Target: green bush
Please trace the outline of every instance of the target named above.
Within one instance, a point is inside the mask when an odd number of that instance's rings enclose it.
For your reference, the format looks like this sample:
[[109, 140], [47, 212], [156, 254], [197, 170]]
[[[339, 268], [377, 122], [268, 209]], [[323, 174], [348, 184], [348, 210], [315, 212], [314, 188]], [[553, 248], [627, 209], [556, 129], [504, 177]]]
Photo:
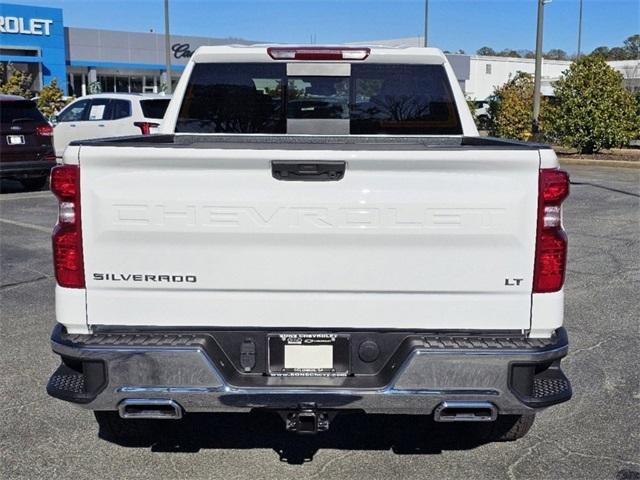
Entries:
[[27, 98], [32, 98], [32, 93], [30, 89], [32, 84], [32, 76], [16, 68], [11, 64], [9, 63], [7, 67], [9, 78], [4, 82], [0, 84], [0, 93], [4, 94], [21, 96]]
[[[490, 102], [489, 112], [490, 118], [490, 132], [494, 136], [523, 140], [527, 140], [531, 137], [532, 123], [532, 113], [534, 82], [530, 74], [518, 71], [515, 76], [502, 86], [496, 88]], [[540, 129], [543, 129], [543, 114], [540, 118]], [[541, 106], [541, 112], [545, 111], [545, 101]]]
[[473, 120], [477, 123], [478, 120], [476, 114], [476, 104], [475, 100], [474, 100], [468, 96], [466, 96], [465, 99], [468, 107], [472, 116]]
[[552, 136], [565, 146], [576, 148], [581, 153], [593, 153], [603, 149], [623, 146], [640, 133], [640, 118], [635, 100], [630, 92], [624, 89], [622, 75], [609, 66], [600, 54], [582, 57], [571, 65], [569, 69], [554, 86], [556, 101], [549, 113], [549, 130]]
[[66, 102], [63, 97], [63, 92], [58, 86], [57, 80], [54, 78], [49, 85], [43, 87], [38, 98], [37, 104], [39, 109], [46, 118], [50, 118], [63, 107], [65, 106]]

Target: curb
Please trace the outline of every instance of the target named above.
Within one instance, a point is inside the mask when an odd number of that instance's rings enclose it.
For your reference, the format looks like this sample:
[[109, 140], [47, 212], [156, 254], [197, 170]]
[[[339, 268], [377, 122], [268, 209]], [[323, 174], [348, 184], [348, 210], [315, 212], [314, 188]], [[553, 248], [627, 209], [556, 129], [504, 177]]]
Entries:
[[560, 156], [558, 158], [560, 165], [578, 165], [600, 167], [616, 167], [623, 168], [640, 169], [640, 161], [614, 160], [598, 160], [574, 158], [564, 158]]

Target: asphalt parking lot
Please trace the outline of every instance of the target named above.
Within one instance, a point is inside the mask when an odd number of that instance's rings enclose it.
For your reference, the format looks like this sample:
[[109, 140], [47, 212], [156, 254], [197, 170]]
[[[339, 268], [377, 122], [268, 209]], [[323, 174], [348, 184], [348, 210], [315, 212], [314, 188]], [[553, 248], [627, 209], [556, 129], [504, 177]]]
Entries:
[[50, 255], [50, 230], [56, 215], [56, 203], [49, 191], [22, 193], [17, 185], [4, 182], [0, 196], [1, 264], [0, 309], [0, 399], [0, 479], [68, 478], [256, 478], [431, 478], [444, 479], [527, 478], [640, 480], [640, 202], [640, 170], [582, 167], [569, 168], [574, 184], [565, 211], [565, 224], [570, 240], [569, 272], [566, 287], [566, 323], [572, 346], [563, 366], [574, 386], [574, 399], [540, 414], [528, 436], [513, 443], [471, 444], [419, 417], [358, 416], [334, 423], [330, 432], [309, 438], [287, 434], [274, 418], [248, 415], [206, 415], [190, 420], [182, 431], [168, 432], [152, 444], [122, 446], [100, 438], [92, 413], [46, 396], [45, 384], [59, 362], [49, 349], [48, 338], [54, 323], [54, 285]]

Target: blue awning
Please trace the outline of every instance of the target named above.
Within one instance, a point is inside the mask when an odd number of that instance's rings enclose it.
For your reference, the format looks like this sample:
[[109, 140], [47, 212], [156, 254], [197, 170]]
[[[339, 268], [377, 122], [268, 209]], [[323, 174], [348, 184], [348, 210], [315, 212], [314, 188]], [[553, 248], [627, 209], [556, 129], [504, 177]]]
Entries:
[[43, 60], [42, 56], [31, 56], [9, 55], [0, 55], [0, 62], [24, 63], [43, 63]]
[[[67, 63], [73, 67], [101, 68], [118, 69], [136, 69], [159, 70], [164, 71], [167, 65], [161, 64], [126, 63], [85, 60], [73, 60]], [[185, 65], [172, 65], [171, 67], [172, 71], [180, 72], [184, 70]]]

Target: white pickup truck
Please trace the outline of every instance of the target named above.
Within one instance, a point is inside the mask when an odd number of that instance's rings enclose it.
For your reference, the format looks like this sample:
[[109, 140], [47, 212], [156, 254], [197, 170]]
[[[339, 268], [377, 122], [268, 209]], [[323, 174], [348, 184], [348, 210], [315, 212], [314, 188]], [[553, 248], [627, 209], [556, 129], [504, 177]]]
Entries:
[[326, 430], [337, 413], [353, 412], [426, 414], [441, 422], [481, 422], [494, 439], [514, 439], [526, 434], [538, 410], [570, 399], [571, 387], [559, 364], [569, 346], [563, 323], [563, 286], [567, 249], [560, 208], [569, 191], [568, 175], [559, 169], [555, 153], [545, 146], [480, 137], [453, 72], [440, 50], [425, 48], [227, 46], [199, 48], [190, 60], [175, 91], [159, 134], [71, 143], [51, 177], [51, 189], [60, 201], [58, 222], [53, 233], [57, 322], [51, 342], [62, 363], [48, 382], [49, 395], [90, 408], [108, 435], [133, 435], [150, 419], [179, 419], [192, 412], [247, 412], [260, 408], [280, 413], [288, 430], [306, 433]]

